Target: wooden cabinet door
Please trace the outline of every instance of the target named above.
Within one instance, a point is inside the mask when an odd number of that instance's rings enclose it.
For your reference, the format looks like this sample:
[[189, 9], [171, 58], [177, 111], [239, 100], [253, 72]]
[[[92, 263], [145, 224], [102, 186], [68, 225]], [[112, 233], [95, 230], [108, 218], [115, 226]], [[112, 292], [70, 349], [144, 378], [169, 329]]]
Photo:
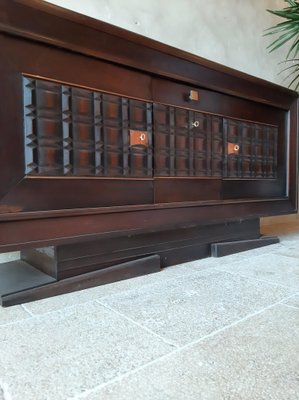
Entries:
[[[151, 79], [148, 75], [140, 73], [97, 60], [32, 42], [27, 42], [11, 37], [1, 37], [0, 56], [7, 61], [1, 64], [2, 97], [6, 100], [0, 110], [0, 138], [5, 150], [0, 160], [0, 213], [15, 212], [34, 212], [58, 210], [106, 207], [153, 203], [152, 164], [152, 120]], [[131, 132], [146, 132], [147, 145], [131, 145], [130, 139]]]
[[212, 116], [192, 110], [166, 105], [154, 103], [153, 111], [154, 121], [154, 146], [155, 202], [158, 203], [184, 201], [213, 200], [219, 199], [221, 194], [221, 181], [223, 150], [222, 120], [216, 116]]
[[[207, 90], [162, 80], [156, 79], [153, 84], [154, 112], [155, 202], [216, 200], [258, 198], [281, 198], [287, 195], [288, 114], [284, 110]], [[163, 187], [163, 178], [167, 184], [167, 189]]]

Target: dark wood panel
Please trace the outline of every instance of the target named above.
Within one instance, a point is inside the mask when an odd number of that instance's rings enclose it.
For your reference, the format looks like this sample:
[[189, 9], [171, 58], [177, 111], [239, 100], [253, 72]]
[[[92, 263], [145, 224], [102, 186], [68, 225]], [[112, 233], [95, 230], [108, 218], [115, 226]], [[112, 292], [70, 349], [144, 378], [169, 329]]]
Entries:
[[[159, 251], [159, 255], [161, 262], [161, 267], [163, 268], [207, 257], [211, 255], [210, 244], [201, 244], [197, 243], [194, 244], [166, 249]], [[140, 250], [139, 255], [133, 256], [127, 256], [121, 255], [120, 258], [115, 258], [105, 262], [102, 264], [97, 263], [92, 265], [81, 266], [77, 268], [62, 270], [59, 273], [59, 278], [61, 281], [78, 275], [83, 276], [90, 271], [104, 271], [108, 270], [119, 263], [127, 263], [137, 261], [141, 256], [148, 257], [150, 253], [143, 253]]]
[[[26, 175], [71, 176], [139, 176], [143, 177], [152, 176], [152, 104], [120, 96], [79, 88], [53, 81], [49, 81], [25, 76], [23, 80], [24, 92], [24, 110], [25, 130], [24, 134], [26, 161]], [[130, 134], [132, 130], [145, 132], [147, 139], [146, 146], [131, 146], [130, 141]]]
[[247, 240], [227, 241], [220, 243], [212, 243], [211, 248], [211, 255], [214, 257], [221, 257], [249, 250], [266, 246], [279, 243], [280, 241], [278, 237], [274, 236], [268, 237], [262, 237], [257, 239]]
[[[92, 270], [101, 269], [114, 264], [118, 263], [122, 260], [126, 261], [151, 254], [158, 254], [161, 258], [161, 265], [164, 267], [205, 257], [210, 256], [210, 243], [214, 240], [221, 240], [254, 239], [259, 237], [259, 220], [249, 220], [235, 223], [204, 225], [193, 228], [182, 228], [175, 231], [165, 231], [138, 235], [134, 235], [130, 237], [120, 237], [108, 240], [101, 240], [90, 243], [81, 243], [75, 246], [57, 246], [58, 261], [57, 266], [60, 279]], [[65, 249], [68, 254], [69, 259], [62, 259], [61, 256], [65, 258]]]
[[[55, 282], [50, 284], [42, 285], [43, 281], [38, 287], [33, 287], [20, 291], [16, 291], [4, 290], [1, 294], [1, 305], [5, 307], [36, 300], [51, 296], [55, 296], [63, 293], [76, 291], [113, 282], [153, 273], [160, 271], [160, 257], [156, 255], [128, 262], [98, 271], [91, 272], [87, 274], [81, 275]], [[4, 270], [4, 276], [7, 280], [7, 275]], [[0, 277], [1, 275], [1, 264], [0, 267]]]
[[287, 197], [286, 189], [285, 185], [281, 185], [281, 183], [277, 180], [249, 180], [227, 179], [223, 180], [222, 191], [223, 199], [230, 199], [253, 198], [258, 198], [263, 199], [279, 197]]
[[285, 123], [286, 127], [289, 122], [289, 129], [286, 129], [286, 139], [289, 144], [289, 151], [288, 158], [284, 162], [288, 167], [287, 193], [293, 204], [298, 204], [298, 104], [295, 100], [290, 108], [290, 112], [287, 120]]
[[215, 240], [220, 241], [246, 238], [250, 239], [259, 237], [259, 220], [248, 220], [247, 221], [218, 224], [210, 224], [188, 228], [141, 234], [89, 241], [76, 244], [25, 250], [21, 251], [21, 258], [35, 267], [59, 279], [64, 279], [72, 276], [106, 268], [119, 263], [126, 262], [153, 254], [159, 255], [163, 261], [163, 266], [184, 262], [192, 259], [205, 257], [210, 255], [210, 243]]
[[221, 177], [223, 173], [222, 169], [224, 151], [223, 132], [223, 119], [215, 115], [211, 115], [190, 110], [154, 103], [153, 114], [155, 138], [154, 155], [155, 162], [154, 169], [155, 176], [184, 176]]
[[[245, 100], [237, 97], [227, 95], [220, 92], [220, 88], [214, 91], [207, 90], [199, 86], [192, 86], [176, 83], [169, 80], [159, 79], [153, 79], [153, 101], [161, 103], [199, 111], [217, 114], [224, 116], [251, 121], [275, 125], [279, 116], [284, 115], [284, 110], [275, 107], [271, 107], [254, 101]], [[198, 91], [199, 101], [190, 100], [189, 95], [191, 90]]]
[[220, 199], [222, 194], [222, 181], [219, 179], [207, 179], [191, 178], [187, 179], [179, 178], [154, 178], [154, 203], [160, 203], [183, 202], [189, 201], [212, 200]]
[[[145, 75], [81, 56], [46, 47], [14, 38], [0, 35], [0, 58], [6, 62], [0, 62], [1, 82], [1, 96], [5, 99], [0, 110], [0, 137], [1, 141], [0, 158], [0, 196], [6, 195], [16, 184], [22, 180], [25, 173], [23, 121], [23, 101], [22, 96], [23, 74], [43, 76], [66, 84], [70, 83], [83, 87], [112, 92], [139, 98], [151, 99], [150, 77]], [[132, 150], [132, 168], [139, 173], [140, 169], [140, 152]], [[45, 122], [41, 129], [49, 133], [56, 131], [57, 126], [50, 121], [41, 119], [40, 123]], [[52, 147], [47, 154], [51, 158], [59, 162], [58, 154]], [[79, 172], [86, 175], [86, 159], [84, 154], [83, 167]], [[27, 137], [27, 145], [35, 146], [33, 138]], [[30, 157], [34, 159], [30, 151], [27, 155], [27, 165], [30, 164]], [[47, 101], [54, 101], [54, 97], [48, 96]], [[80, 152], [77, 152], [76, 156], [80, 158]], [[14, 209], [7, 207], [10, 212]], [[83, 74], [82, 71], [89, 71]]]
[[[184, 241], [176, 241], [178, 242], [171, 241], [159, 244], [153, 244], [137, 248], [131, 248], [129, 247], [120, 251], [116, 250], [110, 253], [105, 253], [101, 255], [98, 255], [63, 261], [58, 263], [58, 275], [59, 279], [80, 273], [84, 273], [91, 270], [101, 269], [113, 265], [130, 260], [135, 259], [152, 254], [157, 254], [161, 255], [167, 252], [168, 254], [175, 250], [179, 251], [179, 249], [188, 247], [189, 246], [199, 246], [203, 242], [196, 238], [195, 238]], [[112, 242], [116, 243], [119, 239], [117, 238]], [[98, 246], [102, 245], [99, 241]], [[174, 264], [178, 263], [178, 261], [173, 263]], [[159, 234], [155, 235], [159, 237]]]
[[0, 151], [0, 198], [24, 177], [24, 163], [23, 140], [22, 133], [23, 128], [22, 107], [22, 87], [15, 82], [21, 79], [15, 75], [14, 64], [10, 62], [10, 58], [3, 55], [2, 51], [5, 47], [5, 39], [0, 34], [0, 76], [1, 81], [0, 85], [1, 89], [0, 126], [0, 138], [1, 142]]
[[62, 216], [47, 218], [45, 230], [45, 218], [4, 221], [0, 222], [0, 251], [12, 251], [21, 248], [39, 247], [58, 244], [75, 243], [100, 237], [114, 237], [120, 234], [129, 234], [168, 229], [176, 229], [183, 226], [187, 227], [209, 222], [240, 220], [251, 218], [296, 212], [298, 206], [287, 199], [283, 200], [277, 199], [273, 201], [232, 201], [227, 203], [213, 204], [207, 202], [200, 205], [188, 206], [165, 207], [161, 206], [150, 209], [139, 209], [135, 207], [117, 212], [107, 209], [105, 213], [97, 214], [75, 215], [71, 217]]
[[[158, 233], [150, 231], [142, 234], [133, 234], [128, 236], [125, 234], [117, 236], [117, 240], [105, 239], [89, 241], [81, 242], [78, 244], [67, 244], [56, 247], [57, 256], [61, 262], [66, 261], [71, 261], [75, 259], [79, 259], [91, 256], [109, 254], [115, 251], [121, 251], [129, 248], [134, 249], [149, 248], [149, 246], [164, 246], [164, 248], [171, 246], [170, 243], [175, 243], [182, 242], [183, 244], [195, 240], [202, 243], [208, 240], [212, 237], [220, 239], [227, 233], [231, 238], [244, 234], [250, 235], [254, 232], [259, 232], [259, 220], [251, 219], [241, 223], [227, 222], [226, 224], [206, 224], [199, 226], [170, 230], [159, 230]], [[209, 237], [208, 231], [212, 232]], [[216, 230], [215, 225], [218, 225]], [[244, 233], [244, 226], [246, 228]]]
[[2, 198], [0, 204], [0, 213], [9, 212], [9, 207], [22, 211], [36, 211], [78, 208], [95, 207], [109, 207], [121, 205], [148, 204], [153, 202], [153, 184], [151, 179], [147, 180], [137, 179], [108, 179], [76, 178], [25, 178]]
[[7, 84], [21, 84], [22, 74], [29, 75], [50, 80], [59, 81], [66, 85], [70, 84], [89, 89], [100, 90], [131, 97], [138, 99], [151, 100], [151, 76], [144, 73], [119, 66], [103, 61], [64, 51], [61, 49], [42, 45], [35, 42], [27, 41], [13, 37], [0, 35], [0, 49], [1, 59], [6, 60], [1, 66], [6, 73], [10, 72], [16, 74], [10, 82], [2, 81]]
[[[263, 186], [257, 181], [256, 185], [251, 182], [224, 182], [222, 195], [224, 199], [281, 197], [286, 195], [287, 187], [287, 169], [288, 115], [282, 110], [218, 93], [200, 89], [186, 85], [176, 84], [167, 80], [156, 79], [153, 83], [153, 100], [185, 107], [185, 127], [188, 131], [189, 141], [193, 140], [196, 129], [200, 129], [201, 134], [204, 138], [203, 144], [209, 143], [201, 148], [201, 153], [197, 159], [201, 165], [200, 176], [213, 175], [213, 169], [210, 173], [208, 166], [213, 165], [215, 169], [215, 174], [223, 177], [261, 179], [274, 179]], [[155, 144], [155, 168], [157, 175], [165, 176], [170, 175], [176, 175], [176, 162], [182, 159], [184, 170], [181, 175], [191, 175], [195, 174], [193, 167], [186, 159], [190, 159], [190, 154], [185, 151], [182, 158], [178, 158], [176, 152], [176, 127], [168, 129], [164, 122], [175, 121], [176, 107], [159, 105], [154, 108], [155, 116], [155, 128], [157, 136]], [[223, 122], [217, 123], [218, 116], [211, 114], [192, 112], [197, 109], [231, 116], [236, 118], [223, 118]], [[239, 151], [235, 154], [229, 154], [228, 147], [230, 143], [238, 145]], [[198, 101], [188, 99], [191, 90], [198, 91]], [[192, 127], [191, 121], [199, 120], [199, 128]], [[203, 115], [207, 122], [204, 124], [200, 124], [203, 119], [198, 116]], [[222, 151], [214, 152], [219, 146]], [[195, 153], [191, 152], [191, 162]], [[212, 148], [208, 141], [212, 139]], [[210, 148], [209, 152], [205, 151]]]
[[[273, 179], [277, 179], [278, 128], [275, 126], [270, 126], [262, 124], [245, 122], [226, 118], [224, 120], [224, 144], [225, 142], [224, 155], [223, 176], [235, 178]], [[237, 146], [235, 152], [229, 151], [229, 144]]]
[[[230, 168], [233, 175], [246, 175], [246, 169], [248, 176], [254, 168], [254, 175], [267, 176], [271, 179], [245, 179], [241, 180], [237, 179], [223, 180], [223, 199], [262, 198], [289, 197], [288, 172], [293, 167], [292, 164], [296, 158], [297, 149], [291, 148], [289, 150], [293, 155], [289, 159], [287, 153], [289, 138], [289, 122], [288, 115], [277, 113], [277, 128], [269, 128], [265, 125], [258, 124], [254, 126], [255, 135], [261, 135], [263, 144], [260, 148], [252, 142], [250, 146], [247, 146], [249, 152], [255, 149], [256, 155], [248, 157], [246, 154], [246, 144], [240, 147], [241, 157], [231, 155], [226, 157], [227, 168], [231, 162]], [[237, 127], [237, 136], [246, 137], [247, 128], [245, 123], [245, 130], [243, 125], [233, 120], [233, 127]], [[269, 129], [273, 131], [272, 143], [269, 143]], [[234, 140], [234, 128], [231, 137], [227, 129], [228, 136]], [[247, 165], [241, 163], [247, 160]], [[295, 180], [292, 185], [296, 185]], [[262, 153], [262, 156], [257, 155]]]

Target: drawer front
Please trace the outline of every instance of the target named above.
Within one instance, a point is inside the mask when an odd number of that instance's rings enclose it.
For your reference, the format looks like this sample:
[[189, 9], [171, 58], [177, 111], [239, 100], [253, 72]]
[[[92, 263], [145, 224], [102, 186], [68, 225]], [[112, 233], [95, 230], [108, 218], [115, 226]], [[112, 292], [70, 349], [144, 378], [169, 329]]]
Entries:
[[152, 87], [153, 89], [153, 101], [159, 103], [207, 113], [215, 114], [223, 117], [227, 117], [265, 124], [276, 125], [279, 115], [284, 112], [280, 109], [252, 101], [205, 89], [198, 87], [176, 83], [168, 80], [158, 79], [153, 79]]

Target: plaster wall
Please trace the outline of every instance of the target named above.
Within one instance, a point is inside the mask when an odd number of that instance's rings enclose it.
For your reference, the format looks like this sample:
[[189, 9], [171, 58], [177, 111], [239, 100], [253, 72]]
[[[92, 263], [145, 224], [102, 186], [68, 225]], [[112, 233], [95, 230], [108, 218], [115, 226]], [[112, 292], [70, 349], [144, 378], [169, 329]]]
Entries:
[[277, 64], [284, 59], [286, 51], [282, 50], [270, 54], [266, 48], [269, 43], [274, 38], [262, 37], [265, 29], [274, 25], [279, 19], [266, 11], [266, 9], [279, 9], [285, 6], [285, 2], [281, 0], [141, 0], [48, 0], [52, 3], [109, 23], [116, 25], [170, 45], [190, 52], [211, 60], [279, 84], [286, 84], [278, 73], [283, 67]]

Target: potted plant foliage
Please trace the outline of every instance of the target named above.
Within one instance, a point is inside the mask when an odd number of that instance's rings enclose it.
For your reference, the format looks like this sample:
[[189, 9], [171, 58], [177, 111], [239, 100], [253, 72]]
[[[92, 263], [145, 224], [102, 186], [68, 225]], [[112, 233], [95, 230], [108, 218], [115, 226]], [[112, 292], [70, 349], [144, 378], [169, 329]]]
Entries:
[[269, 12], [284, 19], [285, 20], [266, 30], [265, 35], [276, 35], [277, 37], [268, 47], [271, 52], [287, 44], [289, 47], [287, 53], [285, 62], [289, 65], [282, 71], [288, 71], [287, 77], [291, 78], [289, 85], [289, 87], [293, 86], [296, 91], [299, 87], [299, 55], [298, 57], [299, 49], [299, 2], [294, 0], [285, 0], [287, 6], [280, 10], [266, 10]]

